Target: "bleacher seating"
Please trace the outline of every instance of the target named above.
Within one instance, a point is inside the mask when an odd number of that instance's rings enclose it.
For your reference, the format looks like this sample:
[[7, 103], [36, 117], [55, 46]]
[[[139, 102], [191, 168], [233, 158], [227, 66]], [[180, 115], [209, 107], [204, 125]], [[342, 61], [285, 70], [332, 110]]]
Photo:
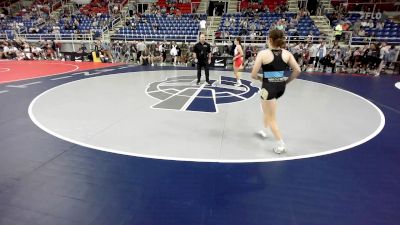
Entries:
[[[109, 14], [109, 10], [107, 1], [101, 0], [92, 0], [91, 2], [80, 9], [81, 13], [88, 15], [92, 15], [93, 16], [97, 14], [98, 13], [105, 14]], [[129, 1], [126, 0], [112, 0], [113, 4], [117, 4], [119, 6], [119, 10], [121, 10], [124, 5]]]
[[98, 13], [104, 14], [108, 14], [109, 12], [108, 7], [109, 6], [102, 1], [100, 0], [92, 0], [91, 3], [90, 3], [86, 5], [80, 9], [81, 13], [88, 15], [95, 15]]
[[[348, 11], [362, 11], [364, 7], [365, 8], [370, 8], [371, 10], [375, 7], [375, 10], [388, 11], [397, 11], [398, 9], [398, 5], [397, 5], [395, 0], [378, 1], [370, 2], [372, 1], [358, 0], [346, 0], [347, 8]], [[343, 3], [345, 3], [341, 0], [331, 0], [332, 5], [334, 6], [338, 6]], [[375, 6], [372, 4], [370, 3], [375, 3]]]
[[2, 23], [0, 30], [1, 33], [6, 33], [9, 39], [10, 37], [10, 39], [14, 38], [14, 31], [13, 24], [16, 23], [23, 23], [24, 26], [20, 28], [20, 32], [22, 33], [26, 33], [27, 30], [29, 30], [29, 28], [34, 27], [36, 24], [36, 18], [32, 18], [27, 20], [25, 18], [24, 20], [22, 16], [17, 16], [13, 17], [7, 17]]
[[1, 37], [0, 39], [13, 39], [14, 37], [14, 30], [8, 29], [4, 29], [0, 31], [0, 37]]
[[264, 9], [265, 6], [268, 6], [269, 10], [271, 10], [271, 11], [276, 9], [276, 7], [286, 3], [288, 1], [286, 0], [263, 0], [263, 2], [264, 3], [260, 4], [257, 2], [252, 2], [248, 0], [242, 0], [240, 3], [240, 9], [249, 9], [247, 8], [256, 9]]
[[[192, 13], [191, 10], [191, 4], [190, 2], [188, 3], [180, 3], [170, 4], [178, 8], [184, 14]], [[166, 0], [158, 0], [157, 5], [161, 7], [160, 8], [166, 7], [167, 8], [169, 4], [168, 4]], [[198, 0], [197, 1], [193, 1], [191, 2], [196, 2], [194, 6], [196, 7], [200, 1]]]
[[[228, 31], [232, 35], [239, 35], [241, 29], [239, 24], [241, 18], [243, 19], [248, 18], [244, 14], [240, 13], [236, 13], [234, 14], [224, 14], [218, 31]], [[260, 25], [262, 21], [265, 22], [265, 29], [261, 30], [264, 36], [267, 36], [270, 26], [275, 22], [283, 18], [283, 14], [277, 13], [262, 13], [259, 15], [259, 19], [255, 20], [253, 16], [249, 18], [249, 23], [253, 22], [258, 25]], [[320, 31], [314, 24], [313, 20], [309, 17], [302, 17], [298, 22], [297, 29], [299, 36], [307, 36], [311, 30], [314, 36], [320, 36]], [[232, 16], [236, 17], [235, 18], [236, 24], [232, 28], [228, 27], [224, 27], [224, 22]], [[286, 13], [286, 18], [292, 17], [297, 14], [293, 13]], [[288, 35], [292, 35], [294, 34], [288, 31]], [[287, 32], [289, 28], [286, 28]]]
[[[116, 37], [122, 39], [133, 40], [137, 40], [146, 38], [146, 40], [174, 40], [178, 41], [191, 40], [196, 40], [198, 35], [199, 29], [199, 23], [195, 19], [195, 15], [183, 14], [181, 18], [173, 17], [165, 17], [167, 16], [158, 17], [153, 14], [147, 14], [143, 16], [148, 22], [147, 24], [143, 23], [138, 24], [135, 30], [127, 27], [124, 27], [118, 30]], [[154, 30], [152, 26], [153, 23], [157, 23], [159, 26], [159, 30]], [[200, 16], [200, 19], [206, 19], [206, 14]]]
[[[379, 41], [385, 41], [391, 43], [400, 43], [400, 25], [395, 23], [392, 21], [388, 19], [386, 19], [384, 24], [384, 28], [383, 29], [373, 28], [367, 28], [363, 29], [365, 30], [366, 37], [357, 37], [354, 33], [353, 35], [355, 43], [362, 42], [367, 37], [370, 37], [373, 33], [375, 38]], [[353, 25], [359, 18], [360, 20], [361, 15], [356, 13], [352, 13], [354, 14], [349, 14], [349, 16], [344, 20], [346, 20], [350, 21]], [[339, 21], [335, 20], [332, 23], [332, 27], [336, 26]], [[377, 19], [373, 19], [372, 21], [374, 22], [376, 28]]]
[[[100, 24], [97, 26], [92, 26], [93, 21], [94, 23], [95, 18], [84, 15], [76, 15], [72, 17], [71, 21], [66, 21], [72, 24], [73, 23], [73, 19], [77, 19], [80, 20], [80, 23], [77, 28], [81, 33], [85, 33], [90, 31], [92, 29], [102, 29], [104, 28], [100, 26]], [[72, 33], [75, 31], [72, 29], [68, 30], [64, 29], [64, 24], [66, 23], [65, 21], [61, 19], [59, 22], [61, 27], [60, 32], [61, 33]], [[95, 19], [100, 23], [102, 21], [109, 21], [110, 17], [109, 15], [103, 14], [99, 17]], [[109, 24], [107, 23], [106, 23], [107, 25]]]

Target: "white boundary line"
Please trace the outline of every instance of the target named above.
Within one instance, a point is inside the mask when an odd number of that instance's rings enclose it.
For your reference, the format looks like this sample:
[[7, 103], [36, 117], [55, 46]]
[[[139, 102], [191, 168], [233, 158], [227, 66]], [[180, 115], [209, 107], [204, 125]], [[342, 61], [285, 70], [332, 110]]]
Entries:
[[396, 82], [398, 83], [395, 83], [395, 87], [399, 89], [400, 89], [400, 82]]
[[28, 84], [13, 85], [6, 85], [6, 87], [17, 88], [25, 88], [32, 85], [37, 84], [39, 84], [43, 82], [41, 81], [36, 81], [38, 82], [26, 83]]
[[[10, 68], [0, 68], [0, 72], [6, 72], [10, 71]], [[2, 71], [3, 69], [4, 71]], [[6, 70], [4, 70], [4, 69], [5, 69]]]
[[49, 80], [53, 80], [52, 81], [64, 79], [70, 78], [73, 76], [63, 76], [65, 77], [60, 77], [51, 79]]
[[379, 115], [381, 120], [379, 125], [375, 131], [366, 137], [352, 144], [341, 147], [334, 149], [321, 152], [317, 153], [309, 154], [298, 156], [287, 157], [273, 158], [257, 159], [239, 160], [217, 159], [209, 159], [187, 158], [183, 158], [163, 156], [152, 155], [133, 153], [101, 147], [81, 142], [61, 135], [47, 128], [40, 123], [35, 117], [33, 113], [33, 107], [38, 99], [48, 93], [61, 86], [67, 85], [72, 83], [81, 81], [82, 80], [73, 81], [50, 89], [42, 93], [35, 98], [30, 104], [28, 109], [28, 113], [30, 117], [34, 124], [46, 132], [60, 139], [82, 146], [96, 150], [99, 150], [114, 153], [125, 155], [147, 158], [166, 160], [200, 162], [223, 163], [247, 163], [266, 162], [283, 161], [300, 159], [309, 158], [326, 155], [346, 150], [360, 145], [370, 140], [376, 136], [381, 132], [385, 125], [385, 117], [382, 111], [374, 104], [365, 98], [361, 96], [346, 90], [325, 84], [301, 79], [301, 80], [306, 82], [315, 83], [339, 90], [350, 94], [359, 98], [363, 100], [373, 107], [377, 111]]
[[[189, 99], [180, 110], [181, 111], [186, 111], [186, 110], [193, 101], [197, 96], [203, 89], [205, 87], [206, 83], [204, 83], [199, 87], [197, 88], [196, 92], [192, 95], [191, 95]], [[194, 87], [193, 89], [195, 89]], [[188, 95], [187, 97], [189, 97]]]

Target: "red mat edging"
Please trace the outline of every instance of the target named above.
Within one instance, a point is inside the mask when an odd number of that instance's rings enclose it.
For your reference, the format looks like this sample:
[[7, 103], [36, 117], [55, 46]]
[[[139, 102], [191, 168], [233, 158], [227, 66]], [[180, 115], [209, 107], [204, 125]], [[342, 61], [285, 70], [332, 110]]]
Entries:
[[63, 61], [28, 61], [0, 60], [0, 84], [33, 79], [44, 77], [56, 76], [67, 73], [102, 68], [110, 67], [120, 65], [124, 65], [120, 63], [101, 63], [85, 62]]

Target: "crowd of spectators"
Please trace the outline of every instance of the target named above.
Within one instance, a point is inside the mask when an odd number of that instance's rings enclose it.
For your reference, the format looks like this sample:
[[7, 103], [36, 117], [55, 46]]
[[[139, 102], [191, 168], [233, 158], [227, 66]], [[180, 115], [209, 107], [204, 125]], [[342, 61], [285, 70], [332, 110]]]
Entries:
[[4, 41], [6, 40], [0, 42], [0, 59], [19, 60], [52, 60], [61, 59], [60, 51], [61, 47], [61, 44], [50, 40], [47, 41], [43, 40], [36, 43], [29, 43], [22, 39], [17, 39], [13, 41]]
[[[389, 45], [384, 42], [378, 43], [372, 43], [363, 47], [353, 47], [340, 45], [341, 36], [331, 44], [321, 40], [318, 44], [311, 43], [314, 34], [310, 33], [305, 41], [290, 45], [286, 48], [292, 52], [304, 71], [315, 71], [326, 72], [329, 67], [331, 72], [360, 73], [378, 75], [383, 71], [393, 67], [397, 60], [399, 53], [394, 45]], [[88, 53], [92, 51], [98, 52], [103, 62], [116, 62], [135, 63], [145, 65], [164, 65], [168, 62], [174, 65], [186, 65], [194, 63], [191, 51], [193, 45], [186, 43], [181, 44], [161, 42], [127, 41], [112, 41], [108, 44], [98, 41], [88, 48], [84, 44], [76, 51], [80, 53]], [[271, 24], [256, 23], [258, 15], [266, 9], [250, 8], [241, 11], [246, 17], [238, 17], [232, 16], [224, 21], [223, 27], [231, 28], [239, 24], [240, 28], [239, 36], [248, 36], [251, 40], [264, 39], [262, 30], [276, 29], [285, 31], [293, 36], [297, 34], [296, 27], [302, 17], [309, 17], [309, 12], [303, 8], [294, 16], [286, 16], [287, 5], [282, 5], [276, 8], [274, 12], [282, 13], [282, 18]], [[42, 7], [51, 7], [52, 1], [36, 2], [28, 9], [24, 9], [18, 14], [25, 20], [36, 20], [35, 25], [27, 29], [28, 33], [48, 32], [57, 34], [62, 30], [75, 30], [80, 33], [78, 28], [81, 22], [79, 15], [82, 11], [71, 11], [67, 8], [61, 10], [58, 18], [50, 17]], [[42, 41], [35, 43], [27, 42], [22, 39], [1, 41], [0, 46], [0, 59], [30, 60], [41, 59], [47, 60], [64, 58], [60, 52], [61, 44], [54, 41]], [[365, 35], [365, 28], [383, 28], [386, 17], [375, 21], [368, 19], [359, 19], [353, 23], [347, 20], [348, 16], [345, 7], [338, 6], [333, 14], [328, 15], [329, 21], [337, 21], [343, 31], [350, 31], [359, 36]], [[158, 4], [153, 4], [150, 9], [151, 13], [160, 16], [180, 17], [179, 9], [174, 7], [175, 1], [167, 1], [168, 6], [160, 8]], [[128, 9], [133, 18], [124, 24], [134, 30], [139, 23], [150, 23], [137, 10], [134, 3]], [[229, 57], [233, 55], [233, 46], [226, 43], [219, 47], [213, 43], [212, 52], [214, 56]], [[257, 46], [248, 45], [244, 47], [245, 57], [245, 67], [251, 67], [259, 50]], [[5, 15], [3, 10], [0, 14], [1, 28], [22, 29], [25, 23], [14, 21], [9, 23], [7, 19], [14, 17]], [[102, 13], [97, 13], [93, 15], [91, 27], [99, 27], [107, 26], [108, 21], [101, 19]], [[216, 33], [216, 39], [223, 39], [232, 38], [227, 29]], [[49, 25], [46, 32], [37, 26], [45, 22]], [[95, 4], [111, 4], [106, 0], [97, 0]], [[159, 29], [160, 25], [155, 22], [150, 26], [155, 30]]]
[[[340, 5], [341, 6], [336, 6], [334, 12], [327, 15], [327, 17], [332, 25], [333, 23], [335, 32], [336, 40], [341, 40], [348, 41], [351, 36], [370, 38], [377, 37], [375, 32], [370, 33], [366, 32], [366, 29], [372, 29], [376, 28], [376, 29], [380, 30], [384, 29], [385, 23], [388, 18], [385, 14], [378, 9], [375, 13], [381, 16], [377, 19], [373, 20], [372, 18], [366, 18], [368, 17], [363, 18], [361, 17], [354, 21], [352, 21], [348, 18], [351, 18], [350, 14], [344, 6]], [[362, 15], [368, 12], [371, 12], [371, 8], [367, 7], [359, 9]]]
[[352, 73], [366, 74], [378, 76], [383, 72], [393, 68], [399, 54], [399, 50], [393, 45], [388, 45], [384, 42], [380, 43], [374, 43], [370, 45], [366, 45], [363, 47], [341, 47], [338, 41], [334, 41], [331, 45], [327, 44], [324, 40], [317, 44], [302, 42], [288, 47], [304, 71], [308, 71], [327, 72], [327, 68], [331, 68], [331, 72]]
[[83, 6], [76, 3], [75, 6], [78, 7], [80, 12], [85, 15], [90, 16], [95, 16], [100, 13], [101, 14], [108, 14], [112, 17], [114, 17], [118, 15], [123, 7], [122, 2], [119, 0], [92, 0], [90, 3]]
[[45, 3], [39, 2], [35, 2], [29, 7], [23, 7], [20, 12], [12, 14], [5, 8], [0, 9], [0, 30], [13, 30], [23, 32], [32, 32], [30, 33], [40, 32], [40, 26], [44, 24], [49, 18], [49, 7], [51, 7], [52, 1], [49, 1]]
[[[393, 69], [395, 63], [399, 54], [399, 50], [393, 45], [388, 45], [384, 42], [377, 44], [366, 45], [363, 47], [341, 47], [337, 41], [330, 44], [323, 41], [317, 44], [302, 42], [285, 47], [292, 53], [303, 70], [309, 72], [356, 73], [374, 75], [376, 76]], [[98, 52], [100, 57], [103, 62], [117, 62], [130, 63], [142, 65], [158, 65], [162, 66], [167, 63], [177, 66], [186, 66], [194, 64], [194, 59], [192, 53], [193, 43], [178, 43], [133, 41], [124, 42], [120, 41], [113, 41], [109, 43], [98, 41], [93, 46], [87, 47], [83, 43], [76, 53], [89, 53], [93, 51]], [[64, 60], [65, 58], [60, 51], [61, 44], [50, 40], [33, 43], [29, 43], [21, 39], [13, 41], [4, 41], [0, 43], [0, 59], [33, 60]], [[263, 49], [251, 44], [244, 46], [245, 61], [244, 64], [245, 68], [251, 68], [259, 50]], [[212, 45], [212, 55], [218, 57], [232, 57], [234, 49], [234, 44], [226, 43], [221, 46]]]
[[154, 14], [160, 17], [162, 16], [177, 17], [181, 17], [182, 15], [182, 10], [177, 7], [175, 3], [170, 2], [163, 6], [157, 5], [159, 4], [154, 3], [150, 6], [150, 10], [149, 10], [151, 14]]
[[170, 63], [175, 66], [183, 65], [187, 65], [193, 63], [193, 60], [191, 51], [192, 45], [185, 43], [178, 44], [174, 42], [150, 42], [146, 43], [141, 40], [139, 41], [128, 41], [130, 42], [115, 41], [111, 42], [110, 47], [112, 57], [112, 61], [116, 62], [135, 63], [142, 65], [159, 65], [163, 66], [167, 63]]
[[284, 13], [288, 11], [289, 9], [287, 2], [282, 2], [282, 4], [277, 4], [274, 9], [273, 7], [272, 9], [266, 4], [264, 4], [264, 0], [250, 0], [247, 6], [245, 7], [241, 7], [240, 10], [241, 13], [244, 13], [250, 16], [254, 15], [255, 14], [264, 12], [267, 13]]
[[[236, 37], [230, 34], [228, 30], [236, 28], [238, 23], [240, 29], [239, 36], [249, 36], [251, 41], [260, 40], [264, 40], [265, 36], [263, 31], [275, 29], [285, 31], [292, 36], [300, 36], [297, 26], [301, 19], [309, 16], [309, 12], [305, 9], [301, 9], [298, 13], [293, 16], [289, 16], [285, 13], [282, 13], [282, 18], [276, 21], [271, 24], [267, 24], [264, 20], [259, 20], [260, 11], [245, 11], [248, 13], [244, 13], [245, 17], [236, 18], [234, 15], [224, 21], [223, 26], [227, 29], [223, 30], [216, 31], [215, 35], [216, 39], [232, 39]], [[311, 31], [307, 34], [308, 38], [312, 38], [315, 34]], [[317, 28], [315, 24], [311, 24], [311, 29], [316, 30]]]

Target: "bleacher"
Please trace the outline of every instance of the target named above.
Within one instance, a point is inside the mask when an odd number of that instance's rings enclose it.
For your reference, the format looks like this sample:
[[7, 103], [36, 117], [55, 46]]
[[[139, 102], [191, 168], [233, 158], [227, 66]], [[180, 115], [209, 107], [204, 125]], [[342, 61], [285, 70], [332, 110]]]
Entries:
[[97, 0], [92, 0], [91, 3], [88, 4], [84, 6], [80, 9], [81, 13], [87, 15], [95, 15], [98, 13], [104, 14], [108, 14], [109, 12], [108, 5], [103, 2], [105, 1]]
[[[144, 17], [149, 23], [139, 23], [135, 30], [127, 27], [124, 27], [118, 30], [117, 34], [113, 36], [115, 39], [138, 40], [142, 39], [158, 41], [168, 40], [171, 41], [196, 41], [199, 31], [199, 22], [195, 20], [195, 15], [191, 14], [183, 14], [181, 18], [173, 17], [169, 17], [165, 16], [159, 17], [153, 14], [145, 14]], [[154, 30], [152, 26], [153, 23], [157, 23], [159, 26], [159, 30]], [[203, 14], [198, 18], [202, 19], [206, 19], [207, 15]], [[133, 20], [130, 22], [134, 22]]]
[[[183, 14], [187, 14], [192, 13], [191, 9], [191, 4], [190, 2], [188, 3], [180, 3], [170, 4], [176, 8], [180, 8], [179, 9]], [[168, 5], [166, 0], [158, 0], [157, 5], [161, 7], [160, 8], [166, 7], [167, 9]], [[199, 1], [193, 1], [191, 2], [196, 2], [195, 5], [199, 3], [201, 1], [197, 0]]]
[[9, 17], [3, 21], [2, 20], [1, 33], [7, 33], [7, 35], [11, 40], [14, 36], [13, 25], [15, 23], [23, 23], [24, 26], [20, 28], [20, 32], [22, 33], [26, 33], [26, 31], [30, 28], [35, 26], [36, 22], [36, 18], [32, 18], [27, 20], [25, 19], [21, 16], [17, 16], [13, 17]]
[[[366, 7], [372, 9], [375, 7], [376, 12], [377, 11], [379, 10], [384, 11], [398, 11], [398, 1], [394, 0], [383, 0], [385, 1], [379, 0], [375, 1], [371, 2], [372, 1], [358, 0], [346, 0], [347, 8], [348, 11], [362, 11], [364, 7]], [[339, 6], [339, 5], [344, 3], [343, 0], [331, 0], [331, 4], [334, 6]]]
[[[69, 40], [73, 38], [73, 35], [77, 33], [82, 34], [92, 34], [94, 38], [100, 36], [101, 32], [104, 28], [99, 25], [97, 26], [91, 26], [95, 18], [90, 17], [85, 15], [74, 15], [71, 20], [72, 21], [67, 21], [68, 23], [73, 24], [73, 19], [76, 18], [81, 21], [76, 30], [71, 26], [71, 29], [65, 29], [64, 25], [65, 25], [66, 21], [62, 19], [59, 20], [60, 35], [51, 33], [52, 29], [51, 25], [47, 25], [42, 28], [37, 34], [29, 34], [23, 35], [28, 39], [38, 39], [39, 35], [41, 39], [53, 40], [61, 37], [61, 39]], [[100, 22], [104, 20], [107, 21], [106, 26], [108, 26], [109, 15], [102, 15], [96, 19]], [[92, 29], [92, 33], [90, 32]]]
[[4, 29], [0, 30], [0, 39], [14, 39], [14, 30], [10, 29]]
[[35, 25], [36, 19], [37, 18], [32, 18], [27, 20], [25, 19], [21, 16], [17, 16], [13, 17], [9, 17], [1, 23], [7, 24], [6, 26], [10, 28], [11, 30], [11, 24], [15, 23], [13, 22], [19, 23], [23, 23], [24, 27], [29, 28], [33, 27]]
[[248, 0], [242, 0], [240, 3], [240, 9], [249, 9], [247, 8], [256, 9], [264, 9], [265, 6], [268, 6], [269, 10], [275, 10], [277, 6], [279, 6], [286, 3], [288, 1], [286, 0], [263, 0], [263, 2], [264, 3], [260, 4], [257, 2], [252, 2]]
[[[84, 15], [76, 15], [72, 17], [71, 21], [66, 21], [72, 24], [75, 18], [80, 20], [80, 24], [78, 25], [77, 30], [79, 30], [80, 33], [86, 33], [91, 32], [89, 31], [93, 29], [98, 30], [105, 28], [100, 26], [100, 22], [105, 20], [107, 25], [110, 18], [110, 16], [105, 14], [103, 14], [99, 17], [97, 17], [95, 18]], [[73, 33], [74, 31], [73, 29], [67, 30], [63, 28], [65, 24], [65, 21], [61, 19], [59, 22], [61, 27], [60, 32], [61, 33]], [[92, 24], [96, 18], [97, 22], [98, 20], [99, 25], [97, 26], [93, 26]]]
[[[221, 23], [218, 31], [228, 31], [232, 35], [239, 35], [241, 29], [240, 24], [240, 19], [245, 19], [247, 18], [244, 14], [240, 13], [236, 13], [234, 14], [224, 14], [221, 20]], [[256, 21], [254, 17], [249, 17], [249, 24], [254, 22], [255, 24], [259, 25], [264, 21], [266, 28], [261, 30], [264, 36], [268, 36], [269, 27], [275, 22], [285, 17], [280, 13], [260, 13], [259, 17]], [[314, 25], [314, 21], [309, 17], [302, 17], [298, 22], [296, 29], [299, 36], [307, 36], [311, 31], [314, 36], [319, 36], [320, 32], [318, 28]], [[236, 23], [234, 27], [224, 27], [225, 20], [229, 20], [230, 16], [234, 16]], [[286, 18], [292, 17], [296, 15], [295, 13], [285, 13]], [[293, 35], [295, 32], [288, 32], [289, 28], [287, 26], [286, 30], [288, 35]]]
[[[353, 44], [361, 43], [365, 41], [365, 39], [369, 37], [373, 34], [375, 35], [375, 39], [378, 41], [385, 41], [389, 43], [400, 43], [400, 25], [395, 23], [392, 21], [388, 19], [386, 19], [384, 24], [384, 28], [383, 29], [373, 28], [364, 28], [365, 32], [365, 37], [359, 37], [354, 35], [356, 34], [353, 34]], [[357, 13], [349, 14], [349, 18], [344, 19], [350, 21], [353, 25], [359, 18], [360, 20], [361, 15]], [[334, 27], [340, 22], [336, 20], [332, 22], [332, 26]], [[377, 20], [373, 18], [373, 21], [376, 27]]]

